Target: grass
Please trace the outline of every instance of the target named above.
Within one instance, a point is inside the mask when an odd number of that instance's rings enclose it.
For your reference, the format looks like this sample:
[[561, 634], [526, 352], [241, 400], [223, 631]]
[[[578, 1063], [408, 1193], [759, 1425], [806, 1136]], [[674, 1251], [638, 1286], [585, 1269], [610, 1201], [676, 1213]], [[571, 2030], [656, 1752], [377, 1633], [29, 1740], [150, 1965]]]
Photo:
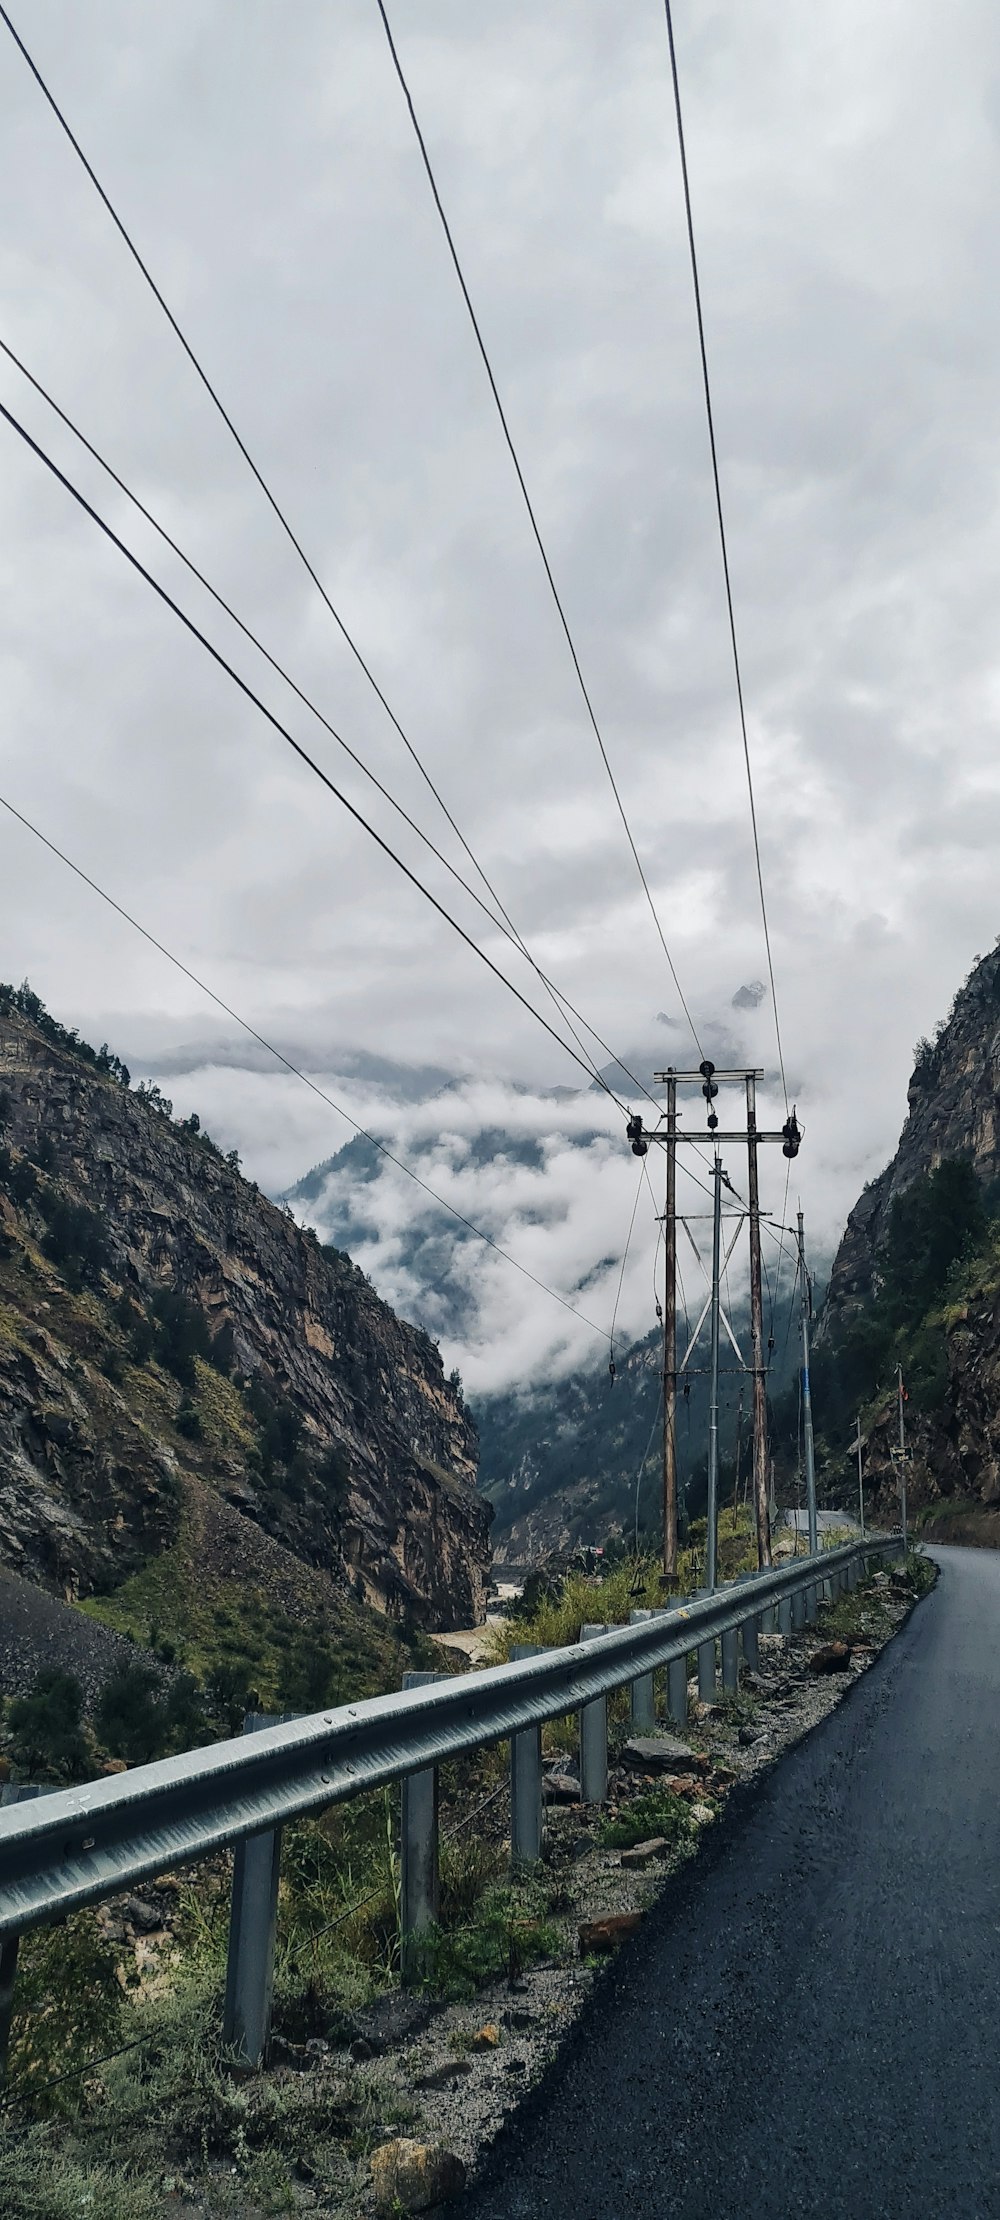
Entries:
[[600, 1831], [599, 1839], [605, 1847], [623, 1849], [657, 1838], [661, 1838], [674, 1847], [690, 1838], [694, 1830], [687, 1801], [663, 1786], [640, 1795], [613, 1819], [606, 1820]]
[[[295, 1582], [281, 1585], [269, 1570], [266, 1583], [228, 1574], [213, 1561], [210, 1506], [196, 1486], [184, 1490], [177, 1541], [151, 1559], [109, 1595], [88, 1598], [79, 1608], [116, 1632], [154, 1649], [169, 1643], [172, 1658], [204, 1682], [219, 1672], [231, 1676], [235, 1701], [252, 1693], [262, 1709], [310, 1709], [400, 1687], [401, 1672], [415, 1662], [414, 1644], [406, 1644], [381, 1615], [330, 1589], [297, 1564]], [[310, 1702], [309, 1669], [318, 1675]]]

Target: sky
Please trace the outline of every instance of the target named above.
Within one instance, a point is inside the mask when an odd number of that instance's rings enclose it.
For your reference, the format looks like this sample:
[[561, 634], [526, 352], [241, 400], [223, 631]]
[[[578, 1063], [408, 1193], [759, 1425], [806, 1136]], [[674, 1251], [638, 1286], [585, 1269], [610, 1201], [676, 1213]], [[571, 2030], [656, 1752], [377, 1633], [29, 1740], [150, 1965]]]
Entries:
[[[1000, 19], [984, 0], [797, 8], [771, 0], [676, 0], [674, 20], [786, 1080], [807, 1133], [788, 1201], [801, 1197], [816, 1255], [828, 1254], [859, 1191], [896, 1145], [913, 1052], [1000, 927], [994, 854], [999, 833], [1000, 293], [995, 276], [1000, 160]], [[13, 18], [385, 695], [534, 957], [638, 1074], [698, 1058], [647, 907], [548, 591], [373, 0], [179, 0], [160, 10], [109, 0], [17, 0]], [[441, 1344], [480, 1390], [604, 1354], [637, 1173], [620, 1117], [154, 597], [5, 423], [0, 425], [0, 792], [355, 1118], [441, 1175], [450, 1200], [589, 1316], [585, 1327], [480, 1244], [457, 1256], [468, 1316]], [[766, 1069], [765, 1114], [782, 1114], [771, 999], [734, 1011], [733, 995], [767, 975], [713, 498], [663, 11], [656, 0], [395, 0], [389, 13], [612, 766], [698, 1037]], [[1, 334], [457, 867], [472, 868], [152, 298], [9, 36], [0, 26]], [[0, 975], [29, 979], [57, 1015], [157, 1079], [275, 1194], [343, 1146], [351, 1127], [271, 1059], [12, 820], [0, 823]], [[557, 1023], [535, 975], [156, 539], [5, 360], [0, 396], [497, 964]], [[384, 1293], [412, 1311], [427, 1299], [402, 1263], [419, 1191], [390, 1170], [363, 1262]], [[652, 1323], [653, 1206], [638, 1213], [619, 1315], [627, 1334]], [[531, 1168], [471, 1148], [481, 1125], [545, 1143]], [[764, 1163], [765, 1202], [781, 1211], [784, 1167], [777, 1150]]]

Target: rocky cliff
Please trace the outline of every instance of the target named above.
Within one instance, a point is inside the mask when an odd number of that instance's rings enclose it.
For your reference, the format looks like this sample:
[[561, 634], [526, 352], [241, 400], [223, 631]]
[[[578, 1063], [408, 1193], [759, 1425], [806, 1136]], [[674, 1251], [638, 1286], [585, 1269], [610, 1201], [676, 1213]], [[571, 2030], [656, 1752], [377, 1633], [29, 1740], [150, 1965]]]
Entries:
[[470, 1624], [483, 1615], [490, 1509], [475, 1492], [477, 1441], [473, 1423], [428, 1336], [396, 1318], [345, 1254], [324, 1247], [257, 1191], [190, 1120], [178, 1124], [155, 1090], [134, 1090], [117, 1059], [63, 1034], [30, 994], [2, 989], [0, 1010], [0, 1563], [67, 1597], [110, 1592], [177, 1539], [190, 1489], [209, 1487], [252, 1532], [262, 1530], [365, 1602], [428, 1629]]
[[872, 1509], [886, 1520], [899, 1515], [895, 1365], [903, 1368], [910, 1508], [956, 1538], [1000, 1539], [1000, 1377], [1000, 949], [978, 961], [933, 1040], [919, 1043], [908, 1093], [908, 1113], [896, 1154], [852, 1210], [834, 1265], [817, 1345], [817, 1383], [828, 1390], [840, 1432], [861, 1406]]

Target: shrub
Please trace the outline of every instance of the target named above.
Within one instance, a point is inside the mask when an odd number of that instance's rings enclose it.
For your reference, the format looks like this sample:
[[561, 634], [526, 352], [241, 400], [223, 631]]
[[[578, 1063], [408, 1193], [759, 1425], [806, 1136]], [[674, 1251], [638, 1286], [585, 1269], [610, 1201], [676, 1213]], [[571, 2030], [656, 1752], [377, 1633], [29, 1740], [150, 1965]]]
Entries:
[[43, 1774], [70, 1781], [87, 1778], [93, 1769], [83, 1727], [83, 1693], [79, 1681], [70, 1673], [51, 1668], [39, 1674], [30, 1693], [11, 1703], [7, 1720], [13, 1736], [12, 1755], [18, 1768], [32, 1776]]
[[138, 1662], [118, 1670], [105, 1685], [95, 1715], [95, 1725], [100, 1740], [109, 1753], [132, 1764], [149, 1762], [164, 1753], [168, 1739], [168, 1720], [166, 1703], [160, 1694], [158, 1681], [151, 1669]]

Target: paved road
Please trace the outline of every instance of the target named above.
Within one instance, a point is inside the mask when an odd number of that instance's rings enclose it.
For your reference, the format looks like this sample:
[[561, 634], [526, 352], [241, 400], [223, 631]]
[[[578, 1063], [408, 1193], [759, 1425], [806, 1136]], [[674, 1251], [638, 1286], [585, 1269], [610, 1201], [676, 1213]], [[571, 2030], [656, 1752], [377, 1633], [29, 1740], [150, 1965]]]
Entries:
[[461, 2202], [463, 2220], [835, 2220], [990, 2220], [1000, 2217], [1000, 1553], [942, 1548], [939, 1585], [834, 1715], [776, 1769], [749, 1804], [725, 1821], [698, 1871], [682, 1876], [617, 1960], [566, 2054], [522, 2121], [503, 2135], [482, 2185]]

